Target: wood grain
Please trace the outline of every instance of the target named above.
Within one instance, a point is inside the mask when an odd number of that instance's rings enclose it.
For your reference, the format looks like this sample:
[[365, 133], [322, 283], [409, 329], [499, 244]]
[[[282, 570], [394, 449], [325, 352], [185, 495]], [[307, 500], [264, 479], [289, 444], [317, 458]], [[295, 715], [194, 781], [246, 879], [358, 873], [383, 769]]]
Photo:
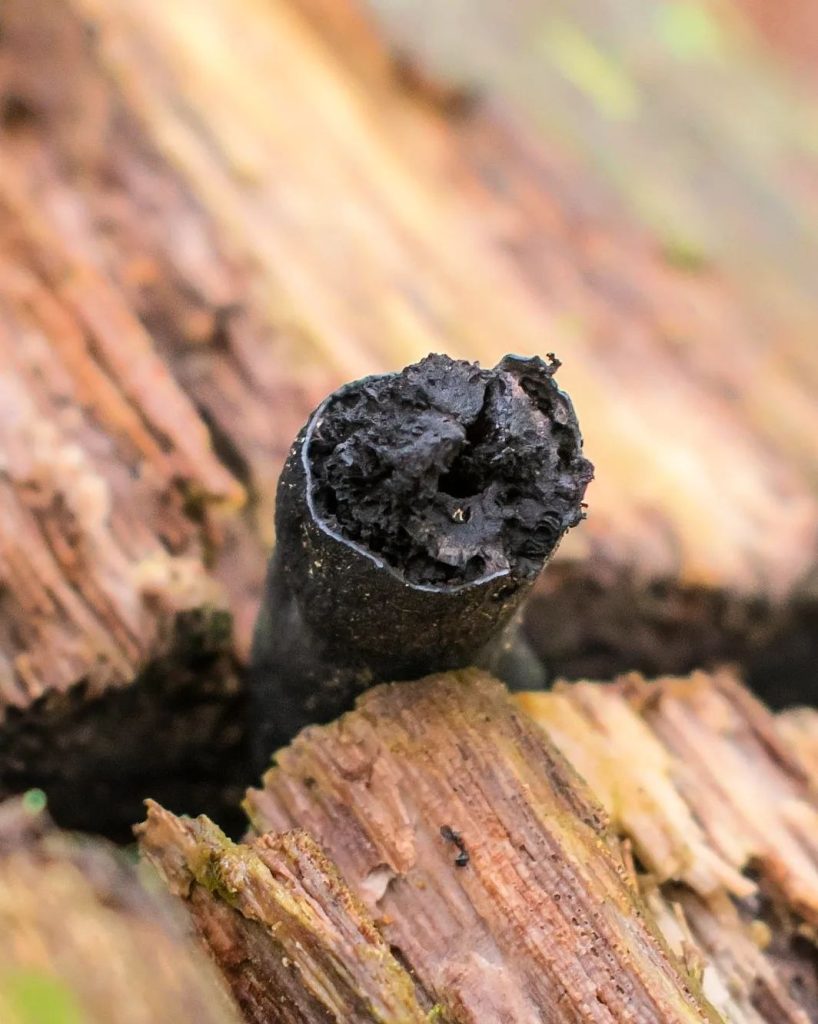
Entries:
[[[359, 700], [357, 710], [328, 727], [308, 729], [277, 757], [278, 765], [265, 776], [263, 789], [249, 792], [246, 807], [257, 832], [304, 827], [327, 849], [354, 891], [364, 899], [389, 942], [428, 992], [459, 1022], [615, 1019], [678, 1021], [718, 1019], [662, 940], [641, 900], [599, 806], [578, 776], [533, 723], [516, 711], [501, 686], [476, 670], [377, 688]], [[466, 866], [456, 865], [457, 848], [440, 833], [444, 825], [460, 833], [469, 857]]]
[[[272, 535], [274, 483], [286, 449], [312, 406], [345, 378], [401, 366], [434, 349], [492, 364], [504, 352], [558, 352], [598, 471], [587, 522], [562, 548], [528, 621], [537, 650], [558, 673], [605, 675], [632, 666], [655, 673], [737, 659], [781, 701], [780, 687], [810, 686], [816, 615], [815, 391], [814, 215], [813, 94], [793, 98], [757, 51], [730, 42], [739, 31], [729, 19], [718, 21], [719, 58], [706, 69], [653, 33], [648, 65], [627, 42], [644, 0], [630, 0], [585, 38], [574, 25], [572, 54], [595, 53], [609, 80], [640, 78], [638, 118], [603, 124], [556, 55], [553, 32], [519, 53], [550, 116], [539, 121], [520, 97], [505, 33], [491, 31], [492, 14], [471, 39], [496, 57], [497, 77], [483, 76], [483, 102], [406, 47], [398, 36], [382, 37], [353, 0], [159, 2], [6, 0], [0, 46], [0, 357], [2, 364], [0, 571], [0, 700], [3, 714], [86, 688], [90, 696], [125, 687], [190, 654], [179, 637], [178, 615], [212, 606], [231, 612], [236, 630], [222, 652], [246, 658]], [[655, 198], [657, 181], [683, 204], [671, 224], [710, 229], [737, 242], [703, 249], [643, 217], [632, 200]], [[755, 147], [727, 97], [752, 94], [771, 150]], [[629, 196], [617, 190], [587, 147], [594, 124], [603, 133], [616, 175], [634, 184]], [[656, 168], [643, 151], [660, 124], [667, 146]], [[689, 162], [690, 124], [706, 125], [707, 147]]]
[[184, 899], [205, 945], [222, 967], [248, 1023], [333, 1021], [355, 1024], [424, 1024], [428, 1019], [417, 1000], [413, 981], [391, 952], [361, 903], [353, 896], [331, 862], [307, 833], [300, 831], [263, 835], [248, 845], [233, 845], [208, 818], [181, 819], [149, 802], [147, 821], [137, 829], [141, 850], [157, 868], [172, 891]]

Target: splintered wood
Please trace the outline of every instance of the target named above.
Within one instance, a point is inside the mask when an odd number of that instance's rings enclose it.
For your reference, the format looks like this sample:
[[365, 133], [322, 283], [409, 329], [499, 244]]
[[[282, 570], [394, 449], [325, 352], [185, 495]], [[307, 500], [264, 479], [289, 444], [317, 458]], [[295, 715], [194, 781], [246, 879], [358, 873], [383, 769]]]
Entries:
[[[362, 698], [357, 711], [323, 730], [309, 729], [279, 756], [279, 766], [266, 775], [264, 789], [248, 794], [247, 809], [257, 831], [303, 826], [326, 846], [354, 890], [362, 894], [381, 921], [384, 933], [428, 993], [462, 1021], [512, 1020], [534, 1024], [547, 1011], [566, 1021], [584, 1021], [601, 1012], [616, 1019], [681, 1021], [705, 1019], [710, 1012], [661, 941], [641, 902], [598, 806], [586, 787], [533, 723], [514, 709], [501, 685], [477, 672], [464, 672], [410, 685], [381, 687]], [[440, 832], [447, 827], [460, 835], [469, 858], [466, 866], [455, 864], [458, 849]]]
[[581, 772], [610, 815], [612, 827], [626, 837], [646, 874], [641, 881], [649, 904], [669, 942], [683, 958], [692, 953], [706, 994], [728, 1021], [818, 1021], [818, 980], [815, 944], [818, 937], [818, 775], [803, 753], [818, 750], [818, 718], [811, 710], [774, 716], [729, 674], [696, 674], [687, 679], [668, 678], [649, 683], [632, 674], [612, 685], [585, 683], [558, 686], [554, 692], [519, 695], [518, 701]]
[[208, 819], [180, 819], [151, 804], [146, 823], [138, 828], [142, 850], [156, 866], [172, 891], [186, 899], [198, 930], [222, 966], [247, 1019], [254, 1022], [277, 1021], [336, 1020], [356, 1024], [384, 1021], [393, 1024], [422, 1024], [427, 1018], [417, 1001], [412, 980], [392, 954], [364, 908], [352, 894], [312, 837], [297, 830], [278, 836], [266, 834], [244, 847], [232, 843]]
[[133, 867], [113, 847], [87, 839], [77, 841], [55, 830], [25, 799], [0, 805], [0, 1020], [6, 1024], [239, 1024], [241, 1019], [217, 972], [183, 929], [177, 915], [141, 885]]
[[1, 632], [6, 657], [0, 660], [0, 722], [6, 707], [24, 707], [48, 692], [63, 692], [83, 678], [91, 695], [131, 682], [145, 664], [169, 650], [177, 612], [219, 602], [220, 594], [202, 563], [203, 532], [190, 516], [191, 502], [239, 503], [242, 491], [213, 454], [208, 435], [193, 406], [158, 357], [146, 331], [109, 283], [70, 253], [53, 224], [0, 176], [0, 224], [15, 224], [14, 238], [5, 233], [0, 251], [0, 284], [4, 298], [0, 314], [0, 435], [4, 468], [0, 480], [0, 559], [3, 587], [14, 599], [4, 602]]
[[[727, 674], [645, 682], [635, 675], [608, 686], [583, 682], [513, 699], [488, 675], [471, 670], [372, 690], [359, 700], [356, 710], [327, 727], [310, 727], [285, 749], [245, 804], [257, 836], [235, 847], [207, 820], [178, 819], [154, 806], [141, 830], [143, 850], [189, 907], [200, 934], [223, 970], [249, 1021], [313, 1021], [317, 998], [330, 1020], [417, 1020], [418, 1006], [432, 1018], [472, 1024], [527, 1024], [542, 1021], [726, 1021], [732, 1024], [807, 1024], [818, 1019], [816, 952], [818, 913], [818, 802], [809, 774], [784, 736], [792, 727], [768, 712]], [[336, 1009], [354, 990], [355, 1017]], [[376, 1015], [390, 1000], [403, 1014]], [[341, 877], [314, 847], [313, 840], [330, 856]]]
[[[298, 823], [325, 845], [356, 892], [362, 893], [383, 924], [384, 933], [428, 992], [463, 1022], [513, 1019], [523, 1024], [539, 1021], [544, 1010], [558, 1011], [561, 1021], [587, 1021], [597, 1006], [615, 1018], [677, 1021], [702, 1019], [707, 1012], [652, 928], [594, 798], [537, 728], [511, 705], [502, 686], [473, 671], [437, 678], [405, 688], [396, 685], [379, 688], [361, 700], [358, 711], [324, 730], [308, 730], [279, 756], [279, 767], [266, 775], [264, 790], [249, 793], [247, 807], [256, 830], [289, 828]], [[458, 850], [440, 834], [445, 825], [460, 834], [470, 859], [464, 868], [454, 863]]]
[[[5, 707], [25, 707], [45, 693], [63, 692], [82, 678], [91, 695], [132, 682], [143, 667], [171, 647], [175, 614], [224, 601], [204, 564], [209, 538], [207, 508], [235, 508], [243, 501], [243, 490], [214, 453], [207, 427], [161, 357], [138, 312], [113, 280], [91, 261], [76, 222], [74, 230], [53, 217], [30, 187], [32, 172], [24, 160], [15, 161], [6, 145], [0, 180], [0, 343], [3, 474], [0, 478], [0, 571], [5, 592], [14, 597], [3, 604], [0, 674], [0, 721]], [[77, 74], [72, 86], [87, 97], [93, 90], [92, 78], [81, 65], [77, 28], [62, 11], [51, 20], [52, 52]], [[51, 198], [66, 210], [74, 204], [64, 183], [49, 178], [46, 154], [27, 153], [51, 182]], [[38, 37], [36, 12], [22, 39], [12, 9], [3, 24], [26, 53]], [[5, 51], [0, 62], [0, 81], [18, 95], [11, 56]], [[56, 122], [44, 150], [52, 151], [64, 138]]]

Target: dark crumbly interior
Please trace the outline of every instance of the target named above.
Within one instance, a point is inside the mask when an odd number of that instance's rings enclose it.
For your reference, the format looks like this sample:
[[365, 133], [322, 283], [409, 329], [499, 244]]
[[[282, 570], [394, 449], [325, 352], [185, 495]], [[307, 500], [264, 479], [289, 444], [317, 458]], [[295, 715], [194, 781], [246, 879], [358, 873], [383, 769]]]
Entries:
[[566, 529], [580, 521], [582, 496], [592, 475], [592, 465], [582, 457], [581, 437], [571, 403], [552, 380], [557, 363], [508, 356], [492, 371], [441, 355], [431, 355], [397, 374], [366, 379], [342, 389], [327, 405], [313, 431], [309, 452], [315, 513], [332, 529], [380, 557], [412, 584], [455, 586], [506, 570], [525, 580], [536, 575]]

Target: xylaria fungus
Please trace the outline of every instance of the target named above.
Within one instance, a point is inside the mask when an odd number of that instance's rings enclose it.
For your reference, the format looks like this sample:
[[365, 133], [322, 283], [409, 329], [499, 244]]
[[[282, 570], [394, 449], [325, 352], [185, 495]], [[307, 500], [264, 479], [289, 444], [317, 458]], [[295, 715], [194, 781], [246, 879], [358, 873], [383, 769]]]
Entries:
[[375, 682], [415, 678], [437, 671], [496, 661], [516, 610], [565, 532], [582, 519], [582, 500], [594, 469], [582, 454], [582, 440], [571, 400], [553, 381], [558, 361], [507, 356], [492, 371], [441, 355], [431, 355], [401, 372], [351, 382], [332, 394], [314, 411], [292, 446], [278, 485], [276, 516], [277, 545], [271, 560], [255, 637], [252, 670], [253, 721], [257, 750], [265, 759], [306, 724], [326, 722], [348, 708], [356, 695]]

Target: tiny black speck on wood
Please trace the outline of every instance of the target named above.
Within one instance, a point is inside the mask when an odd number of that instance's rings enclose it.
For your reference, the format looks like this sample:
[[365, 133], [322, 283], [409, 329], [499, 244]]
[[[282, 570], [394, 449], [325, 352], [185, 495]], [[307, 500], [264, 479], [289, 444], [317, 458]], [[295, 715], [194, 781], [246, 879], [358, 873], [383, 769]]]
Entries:
[[455, 830], [449, 825], [444, 825], [440, 827], [440, 835], [445, 841], [453, 844], [457, 847], [459, 852], [455, 858], [454, 863], [457, 867], [464, 867], [468, 865], [470, 858], [463, 839], [461, 833]]

